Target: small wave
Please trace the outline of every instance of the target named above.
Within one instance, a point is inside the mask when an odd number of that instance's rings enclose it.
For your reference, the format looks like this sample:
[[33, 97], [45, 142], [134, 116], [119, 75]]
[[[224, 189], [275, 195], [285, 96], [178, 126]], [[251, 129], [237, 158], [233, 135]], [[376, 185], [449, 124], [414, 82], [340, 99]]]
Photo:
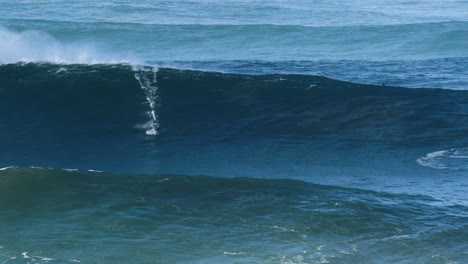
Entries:
[[418, 159], [417, 160], [418, 163], [423, 166], [428, 167], [435, 169], [440, 169], [463, 170], [468, 170], [468, 148], [453, 148], [453, 149], [437, 151], [429, 153], [425, 156]]
[[8, 166], [6, 167], [0, 168], [0, 171], [3, 171], [16, 168], [17, 167], [12, 166]]

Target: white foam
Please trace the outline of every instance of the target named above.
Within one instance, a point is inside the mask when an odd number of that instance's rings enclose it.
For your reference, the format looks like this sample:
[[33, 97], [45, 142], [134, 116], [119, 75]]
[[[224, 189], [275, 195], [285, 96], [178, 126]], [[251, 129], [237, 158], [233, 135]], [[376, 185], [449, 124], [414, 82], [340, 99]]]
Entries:
[[445, 169], [460, 170], [464, 170], [468, 169], [468, 148], [453, 148], [455, 149], [443, 150], [437, 151], [429, 153], [425, 156], [417, 159], [417, 163], [423, 166], [428, 167], [435, 169]]
[[151, 136], [155, 136], [159, 134], [159, 132], [154, 128], [152, 128], [148, 130], [144, 133], [147, 135]]
[[244, 255], [248, 253], [244, 252], [230, 252], [226, 251], [222, 253], [225, 255]]
[[12, 31], [0, 26], [0, 63], [35, 62], [45, 62], [61, 64], [92, 64], [115, 63], [138, 63], [138, 61], [130, 58], [126, 58], [115, 54], [106, 54], [100, 51], [92, 43], [92, 39], [87, 42], [67, 42], [61, 41], [46, 32], [29, 30], [23, 31]]
[[64, 168], [62, 169], [63, 171], [74, 172], [78, 171], [78, 169], [72, 169]]
[[[28, 168], [39, 170], [54, 170], [54, 168], [50, 167], [46, 168], [37, 166], [31, 166]], [[75, 172], [79, 171], [79, 169], [69, 168], [62, 168], [61, 170], [69, 172]], [[4, 170], [19, 168], [15, 166], [9, 166], [7, 167], [0, 168], [0, 171], [6, 171]], [[91, 169], [86, 170], [89, 172], [97, 173], [101, 173], [104, 171], [99, 170]]]
[[89, 169], [88, 172], [98, 173], [102, 173], [104, 171], [98, 170]]
[[66, 68], [62, 67], [60, 67], [55, 73], [55, 75], [58, 75], [63, 73], [67, 73], [68, 71]]
[[144, 125], [146, 129], [146, 135], [153, 136], [159, 135], [159, 121], [158, 116], [156, 113], [156, 107], [157, 109], [159, 99], [157, 83], [157, 75], [158, 69], [154, 67], [133, 66], [133, 70], [135, 71], [135, 77], [138, 82], [145, 93], [147, 102], [150, 108], [148, 115], [151, 120]]
[[28, 254], [28, 252], [22, 252], [22, 255], [24, 259], [31, 259], [33, 263], [36, 263], [36, 260], [45, 261], [43, 262], [48, 262], [54, 260], [53, 258], [38, 256], [31, 256], [31, 258]]

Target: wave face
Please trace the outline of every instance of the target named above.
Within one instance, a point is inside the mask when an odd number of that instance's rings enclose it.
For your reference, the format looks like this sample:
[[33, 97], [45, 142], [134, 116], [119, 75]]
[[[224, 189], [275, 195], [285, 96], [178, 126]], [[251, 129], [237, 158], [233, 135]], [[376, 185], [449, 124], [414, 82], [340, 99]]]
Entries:
[[[463, 189], [465, 169], [463, 157], [454, 156], [432, 159], [430, 153], [452, 149], [463, 151], [467, 144], [467, 92], [437, 89], [413, 89], [356, 84], [315, 76], [277, 74], [273, 75], [245, 75], [166, 69], [155, 69], [122, 65], [9, 64], [0, 67], [1, 88], [0, 93], [0, 149], [0, 166], [30, 166], [89, 169], [126, 173], [156, 173], [199, 174], [219, 176], [245, 176], [267, 178], [290, 178], [335, 185], [337, 179], [345, 186], [420, 193], [464, 203], [466, 197], [457, 192], [445, 192], [448, 188]], [[420, 182], [428, 183], [427, 188], [418, 188]]]
[[438, 206], [439, 201], [426, 196], [399, 195], [313, 184], [289, 180], [275, 180], [240, 178], [230, 179], [199, 176], [149, 175], [113, 175], [98, 173], [70, 172], [44, 169], [24, 169], [13, 168], [0, 171], [0, 209], [2, 213], [2, 228], [0, 260], [5, 263], [130, 263], [172, 263], [176, 262], [197, 263], [286, 263], [357, 262], [362, 263], [391, 262], [404, 262], [410, 259], [415, 262], [461, 263], [466, 259], [465, 242], [468, 237], [466, 206]]

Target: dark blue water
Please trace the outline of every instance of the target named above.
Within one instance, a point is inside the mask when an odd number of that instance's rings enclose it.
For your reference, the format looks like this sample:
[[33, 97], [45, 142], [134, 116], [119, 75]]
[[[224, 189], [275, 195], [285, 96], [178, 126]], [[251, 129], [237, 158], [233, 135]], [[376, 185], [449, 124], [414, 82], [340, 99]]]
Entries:
[[[157, 173], [198, 174], [228, 177], [239, 176], [269, 178], [291, 178], [319, 183], [403, 192], [415, 192], [466, 201], [463, 193], [453, 192], [438, 185], [445, 179], [454, 180], [455, 187], [464, 182], [467, 125], [467, 92], [437, 89], [411, 89], [395, 87], [364, 85], [338, 81], [317, 76], [291, 75], [241, 75], [166, 69], [134, 68], [123, 65], [95, 65], [11, 64], [0, 67], [2, 84], [1, 97], [1, 166], [31, 166], [104, 171], [118, 173]], [[147, 135], [156, 129], [160, 136]], [[461, 152], [457, 157], [452, 151]]]

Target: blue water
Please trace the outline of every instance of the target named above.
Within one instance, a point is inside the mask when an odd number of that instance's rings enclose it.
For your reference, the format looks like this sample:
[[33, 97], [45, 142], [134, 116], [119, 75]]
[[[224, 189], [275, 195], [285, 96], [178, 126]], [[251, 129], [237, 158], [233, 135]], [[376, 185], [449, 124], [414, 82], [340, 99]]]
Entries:
[[468, 258], [468, 138], [468, 76], [468, 1], [459, 1], [249, 1], [48, 1], [0, 1], [0, 263], [465, 263]]

